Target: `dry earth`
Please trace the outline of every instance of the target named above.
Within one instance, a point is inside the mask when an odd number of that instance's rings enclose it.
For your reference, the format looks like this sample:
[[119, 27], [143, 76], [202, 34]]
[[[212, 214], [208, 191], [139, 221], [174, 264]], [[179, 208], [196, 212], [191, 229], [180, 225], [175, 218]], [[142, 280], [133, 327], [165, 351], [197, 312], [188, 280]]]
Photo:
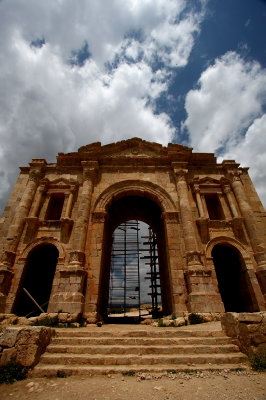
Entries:
[[119, 400], [123, 399], [142, 400], [222, 400], [226, 399], [235, 400], [266, 400], [266, 373], [244, 372], [230, 372], [224, 371], [213, 373], [209, 372], [189, 374], [182, 373], [162, 375], [141, 374], [134, 376], [110, 375], [106, 376], [80, 377], [73, 376], [65, 378], [33, 378], [18, 382], [11, 385], [6, 384], [0, 385], [0, 400], [94, 400]]

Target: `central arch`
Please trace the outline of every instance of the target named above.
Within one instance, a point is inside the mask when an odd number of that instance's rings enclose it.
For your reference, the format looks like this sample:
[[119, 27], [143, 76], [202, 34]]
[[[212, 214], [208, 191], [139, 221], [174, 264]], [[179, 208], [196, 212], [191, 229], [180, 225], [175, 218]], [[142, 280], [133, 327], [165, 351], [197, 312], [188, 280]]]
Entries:
[[[125, 190], [118, 192], [116, 196], [111, 197], [112, 201], [107, 205], [106, 209], [108, 216], [105, 226], [104, 233], [104, 253], [101, 267], [98, 312], [105, 320], [108, 314], [107, 310], [108, 306], [110, 273], [112, 242], [112, 237], [113, 233], [118, 226], [123, 223], [134, 220], [141, 221], [149, 225], [152, 230], [156, 234], [158, 249], [159, 270], [161, 281], [161, 291], [162, 311], [167, 314], [172, 313], [171, 289], [170, 291], [169, 275], [166, 252], [166, 243], [165, 230], [162, 217], [163, 209], [154, 199], [156, 193], [147, 196], [147, 191], [136, 190], [132, 191]], [[161, 198], [161, 204], [164, 203]]]

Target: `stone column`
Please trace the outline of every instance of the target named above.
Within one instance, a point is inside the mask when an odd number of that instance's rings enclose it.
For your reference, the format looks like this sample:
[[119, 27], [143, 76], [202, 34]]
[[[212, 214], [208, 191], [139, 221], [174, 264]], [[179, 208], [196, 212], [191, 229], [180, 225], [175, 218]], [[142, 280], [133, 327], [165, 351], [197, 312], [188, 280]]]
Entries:
[[5, 305], [7, 296], [10, 288], [13, 275], [13, 267], [15, 260], [17, 247], [24, 229], [25, 222], [30, 210], [40, 178], [42, 174], [42, 167], [46, 164], [45, 160], [39, 160], [35, 162], [30, 163], [31, 167], [28, 182], [12, 222], [8, 230], [6, 247], [4, 253], [0, 266], [0, 312], [5, 312]]
[[15, 215], [11, 225], [9, 228], [7, 236], [8, 244], [8, 250], [15, 252], [23, 231], [24, 226], [25, 222], [25, 218], [29, 215], [29, 213], [38, 185], [39, 180], [41, 176], [41, 169], [32, 169], [29, 174], [29, 180], [25, 190], [23, 194]]
[[74, 195], [75, 187], [71, 187], [69, 195], [67, 200], [67, 204], [66, 206], [64, 218], [69, 219], [71, 217], [71, 213], [72, 209]]
[[206, 217], [204, 212], [201, 196], [200, 192], [200, 188], [199, 185], [194, 185], [193, 187], [196, 197], [197, 206], [199, 211], [199, 214], [200, 218], [204, 218]]
[[94, 212], [92, 216], [91, 233], [88, 238], [87, 248], [89, 257], [88, 276], [87, 283], [85, 304], [83, 317], [90, 323], [96, 322], [97, 318], [105, 317], [106, 309], [108, 302], [109, 271], [106, 264], [103, 260], [107, 261], [107, 251], [108, 245], [104, 245], [104, 239], [105, 225], [109, 215], [104, 211], [100, 211], [98, 212]]
[[238, 212], [236, 208], [233, 200], [232, 193], [230, 185], [229, 186], [228, 184], [223, 186], [223, 191], [225, 194], [231, 211], [234, 218], [238, 218], [239, 217]]
[[43, 198], [44, 195], [47, 190], [47, 185], [46, 183], [42, 183], [39, 187], [38, 189], [37, 198], [34, 206], [30, 214], [30, 218], [34, 218], [38, 217], [39, 213]]
[[82, 161], [83, 171], [83, 185], [81, 193], [78, 200], [79, 202], [78, 212], [78, 216], [75, 222], [72, 235], [72, 245], [75, 252], [84, 252], [85, 248], [88, 226], [90, 212], [91, 196], [92, 195], [94, 182], [98, 168], [98, 162], [94, 161]]
[[242, 183], [240, 179], [240, 171], [236, 171], [238, 172], [231, 173], [232, 185], [233, 190], [239, 206], [241, 212], [244, 219], [244, 224], [246, 228], [254, 254], [255, 259], [258, 265], [256, 272], [261, 288], [262, 292], [266, 299], [266, 258], [265, 247], [263, 241], [258, 232], [257, 227], [257, 222], [254, 215], [253, 211], [249, 203], [244, 189]]
[[[83, 171], [83, 184], [78, 197], [78, 207], [77, 218], [74, 225], [72, 235], [72, 249], [70, 252], [69, 265], [59, 271], [58, 282], [55, 282], [58, 291], [53, 296], [51, 303], [49, 307], [49, 311], [54, 312], [60, 310], [74, 314], [78, 314], [83, 311], [84, 301], [84, 297], [83, 292], [86, 272], [85, 269], [85, 248], [90, 212], [91, 197], [92, 195], [94, 182], [99, 163], [92, 161], [82, 161]], [[66, 210], [69, 214], [72, 204], [73, 199], [70, 195]]]
[[190, 312], [222, 312], [224, 309], [220, 296], [215, 290], [212, 279], [212, 271], [207, 269], [202, 265], [200, 252], [197, 244], [195, 224], [190, 204], [188, 188], [186, 180], [187, 170], [183, 169], [177, 164], [172, 162], [176, 180], [176, 184], [179, 201], [180, 216], [183, 230], [186, 253], [186, 270], [184, 271], [188, 289], [188, 307]]
[[186, 302], [187, 298], [187, 292], [183, 266], [183, 261], [180, 242], [181, 231], [178, 212], [162, 212], [162, 219], [164, 223], [165, 234], [166, 256], [167, 256], [165, 261], [168, 265], [168, 268], [162, 268], [160, 272], [162, 299], [163, 307], [166, 311], [167, 315], [173, 313], [177, 316], [183, 316], [183, 313], [188, 311]]

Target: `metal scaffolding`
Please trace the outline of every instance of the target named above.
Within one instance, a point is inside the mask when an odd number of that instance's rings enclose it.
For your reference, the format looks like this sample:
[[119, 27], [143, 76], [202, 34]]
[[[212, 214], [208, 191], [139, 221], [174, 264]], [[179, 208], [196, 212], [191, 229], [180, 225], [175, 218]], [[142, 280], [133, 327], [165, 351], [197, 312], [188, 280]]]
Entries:
[[145, 279], [150, 281], [150, 286], [151, 292], [147, 295], [151, 296], [152, 304], [151, 311], [150, 311], [153, 316], [157, 316], [159, 313], [159, 307], [161, 304], [161, 291], [159, 267], [158, 256], [157, 240], [155, 232], [149, 226], [149, 235], [142, 238], [148, 239], [147, 242], [144, 242], [143, 245], [148, 245], [148, 249], [143, 250], [148, 254], [140, 258], [147, 260], [144, 264], [149, 266], [149, 270]]
[[[147, 236], [140, 236], [140, 228], [141, 222], [137, 220], [131, 220], [123, 223], [114, 231], [113, 236], [110, 277], [108, 315], [114, 317], [128, 317], [134, 315], [139, 318], [146, 313], [154, 315], [158, 313], [161, 302], [160, 287], [160, 280], [158, 258], [158, 253], [156, 235], [149, 226]], [[150, 280], [149, 290], [145, 294], [145, 280]], [[148, 296], [151, 300], [146, 300]], [[146, 276], [141, 278], [144, 274]]]

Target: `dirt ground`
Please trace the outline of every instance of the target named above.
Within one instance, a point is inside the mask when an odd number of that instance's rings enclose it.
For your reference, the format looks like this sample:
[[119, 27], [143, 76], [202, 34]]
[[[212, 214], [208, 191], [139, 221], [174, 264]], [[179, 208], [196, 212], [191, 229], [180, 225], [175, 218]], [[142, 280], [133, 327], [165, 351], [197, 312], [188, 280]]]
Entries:
[[148, 374], [138, 374], [134, 376], [111, 375], [105, 376], [83, 377], [72, 376], [65, 378], [32, 378], [9, 385], [4, 383], [0, 387], [0, 400], [95, 400], [120, 400], [124, 399], [141, 400], [222, 400], [226, 399], [235, 400], [266, 400], [266, 373], [244, 372], [233, 372], [223, 371], [221, 372], [208, 372], [188, 374], [183, 373], [154, 375]]

